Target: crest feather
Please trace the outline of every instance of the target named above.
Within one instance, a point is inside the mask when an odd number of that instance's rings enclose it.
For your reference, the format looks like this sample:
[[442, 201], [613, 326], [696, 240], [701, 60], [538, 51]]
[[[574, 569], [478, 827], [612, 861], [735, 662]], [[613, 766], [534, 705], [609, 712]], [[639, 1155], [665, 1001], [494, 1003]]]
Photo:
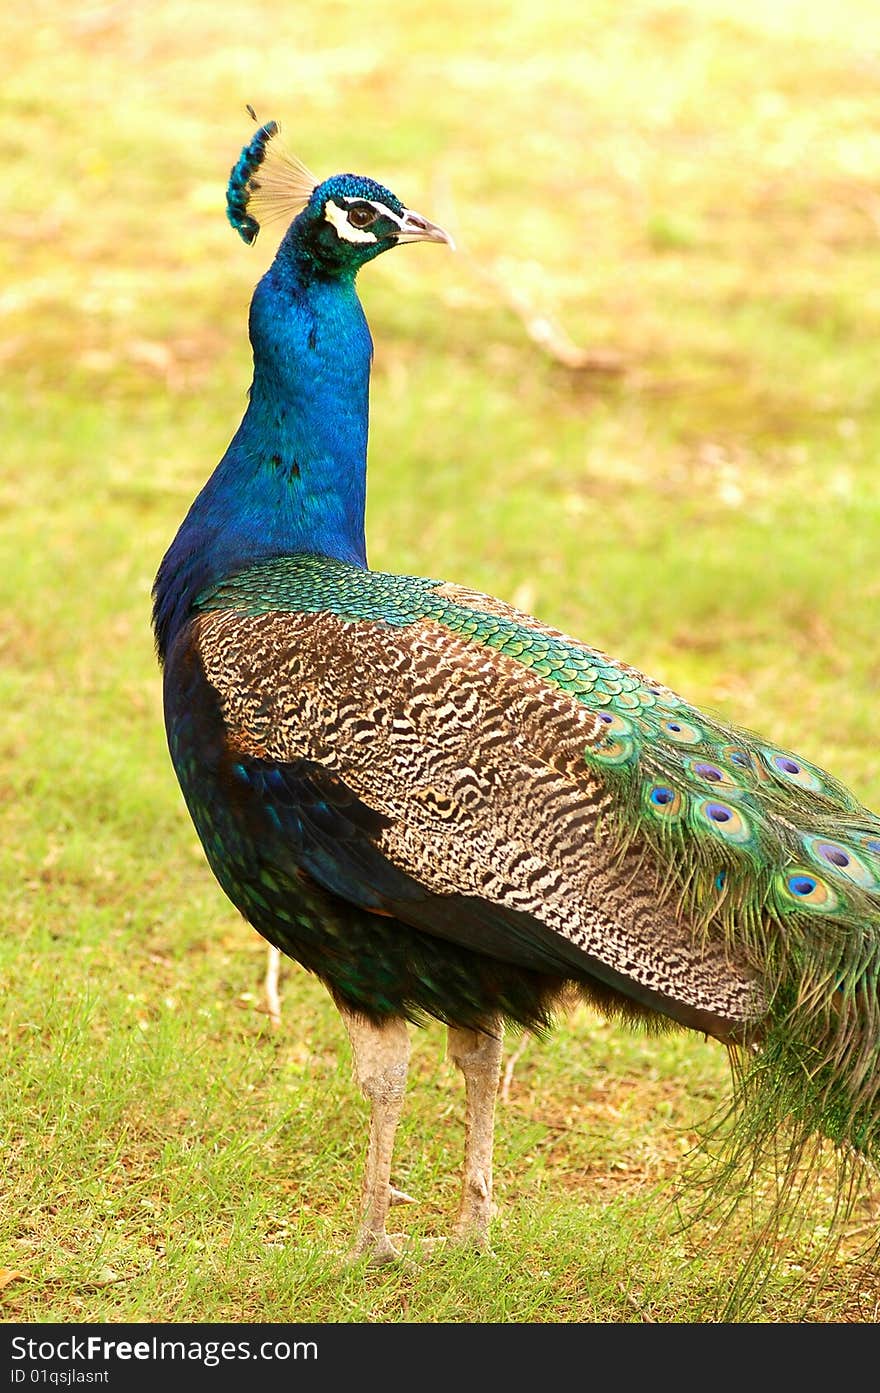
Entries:
[[[289, 151], [280, 138], [280, 127], [275, 120], [261, 125], [249, 143], [245, 146], [231, 171], [227, 191], [227, 215], [231, 224], [248, 245], [254, 242], [261, 227], [266, 223], [283, 217], [289, 222], [305, 207], [318, 181], [300, 160]], [[247, 109], [256, 121], [252, 107]]]

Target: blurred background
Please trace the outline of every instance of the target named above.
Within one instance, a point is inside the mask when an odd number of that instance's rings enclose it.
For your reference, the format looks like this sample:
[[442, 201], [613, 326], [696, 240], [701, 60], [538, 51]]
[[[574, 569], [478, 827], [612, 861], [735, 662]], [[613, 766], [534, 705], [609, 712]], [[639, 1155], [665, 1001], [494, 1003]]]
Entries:
[[[269, 226], [248, 250], [224, 220], [227, 173], [253, 128], [244, 104], [281, 123], [287, 143], [320, 178], [346, 169], [371, 175], [456, 236], [461, 250], [408, 247], [366, 269], [360, 287], [375, 339], [368, 531], [372, 566], [444, 577], [501, 595], [834, 771], [867, 803], [880, 806], [876, 692], [880, 677], [880, 378], [880, 10], [874, 0], [561, 0], [428, 4], [420, 0], [105, 4], [31, 1], [0, 18], [4, 75], [0, 449], [0, 851], [6, 928], [0, 970], [13, 988], [5, 1043], [16, 1182], [1, 1210], [0, 1291], [15, 1318], [138, 1318], [139, 1302], [161, 1301], [172, 1319], [283, 1318], [294, 1281], [313, 1318], [470, 1319], [470, 1308], [423, 1291], [410, 1315], [397, 1286], [340, 1301], [309, 1266], [357, 1189], [359, 1129], [336, 1020], [319, 987], [297, 970], [284, 975], [282, 1028], [272, 1033], [260, 1004], [264, 947], [223, 900], [204, 864], [167, 761], [149, 622], [151, 580], [181, 517], [238, 426], [251, 374], [246, 307], [282, 231]], [[674, 1174], [699, 1097], [725, 1090], [725, 1061], [696, 1040], [647, 1042], [582, 1016], [517, 1066], [499, 1164], [510, 1213], [524, 1196], [537, 1218], [528, 1243], [583, 1255], [590, 1209]], [[458, 1144], [424, 1128], [432, 1106], [462, 1114], [434, 1032], [418, 1055], [408, 1191], [434, 1168], [453, 1187]], [[498, 1318], [597, 1319], [581, 1288], [561, 1305], [548, 1250], [533, 1270], [518, 1256]], [[866, 1319], [852, 1288], [840, 1288], [831, 1318]], [[659, 1319], [695, 1311], [674, 1286]]]

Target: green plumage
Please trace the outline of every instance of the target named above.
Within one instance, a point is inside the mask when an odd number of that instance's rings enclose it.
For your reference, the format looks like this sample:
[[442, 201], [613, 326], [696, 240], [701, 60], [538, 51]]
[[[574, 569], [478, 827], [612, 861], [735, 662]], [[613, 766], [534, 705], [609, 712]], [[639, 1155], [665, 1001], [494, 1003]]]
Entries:
[[656, 705], [659, 691], [672, 703], [679, 700], [671, 693], [602, 654], [489, 597], [478, 597], [488, 608], [455, 602], [452, 593], [473, 594], [458, 587], [447, 587], [450, 593], [441, 593], [445, 583], [435, 579], [370, 572], [329, 559], [302, 555], [266, 562], [218, 586], [198, 601], [201, 612], [232, 607], [253, 615], [271, 612], [331, 613], [347, 619], [380, 621], [397, 627], [421, 621], [435, 621], [460, 638], [483, 645], [512, 658], [562, 690], [610, 709], [647, 710]]

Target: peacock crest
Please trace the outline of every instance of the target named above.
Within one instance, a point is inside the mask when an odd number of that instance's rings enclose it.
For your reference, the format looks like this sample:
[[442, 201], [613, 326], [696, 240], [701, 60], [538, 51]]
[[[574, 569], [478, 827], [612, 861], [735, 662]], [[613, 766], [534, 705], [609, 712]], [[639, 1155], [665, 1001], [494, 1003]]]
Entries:
[[[282, 141], [279, 123], [273, 120], [260, 125], [231, 170], [227, 188], [227, 219], [246, 243], [252, 245], [264, 223], [285, 219], [287, 223], [306, 206], [318, 181]], [[248, 107], [249, 114], [257, 121], [253, 108]]]

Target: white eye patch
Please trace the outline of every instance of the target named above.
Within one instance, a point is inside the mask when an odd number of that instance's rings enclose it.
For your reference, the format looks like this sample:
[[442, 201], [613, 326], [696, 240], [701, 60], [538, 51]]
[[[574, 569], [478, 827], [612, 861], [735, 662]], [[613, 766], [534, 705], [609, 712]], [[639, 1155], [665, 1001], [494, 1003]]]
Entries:
[[[374, 244], [379, 240], [375, 234], [366, 228], [356, 228], [348, 220], [348, 210], [329, 198], [325, 204], [324, 215], [334, 228], [341, 239], [351, 243], [366, 244]], [[381, 214], [400, 225], [400, 219], [384, 205], [374, 200], [357, 200], [361, 202], [367, 202]]]
[[347, 210], [335, 203], [332, 199], [328, 199], [324, 211], [324, 216], [332, 225], [340, 238], [351, 243], [368, 244], [375, 244], [378, 239], [369, 229], [357, 228], [351, 225], [348, 220]]

